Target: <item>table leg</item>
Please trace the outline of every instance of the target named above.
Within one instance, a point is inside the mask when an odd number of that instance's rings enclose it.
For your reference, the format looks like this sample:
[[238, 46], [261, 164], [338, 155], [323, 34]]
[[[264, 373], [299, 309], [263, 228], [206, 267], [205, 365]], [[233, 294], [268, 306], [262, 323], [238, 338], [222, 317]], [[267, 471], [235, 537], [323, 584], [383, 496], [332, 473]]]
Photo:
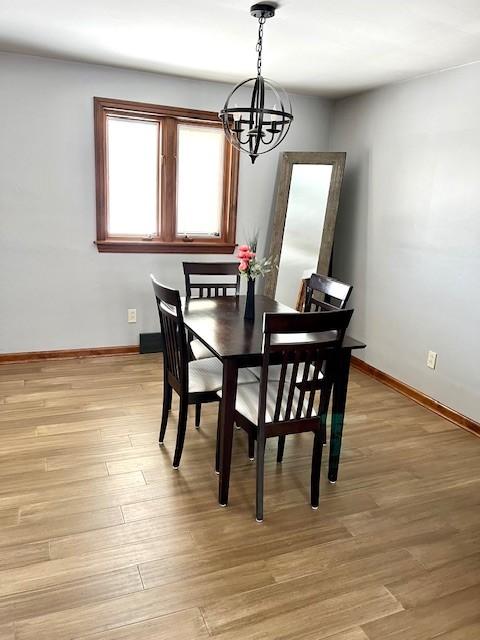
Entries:
[[223, 381], [222, 400], [220, 404], [220, 431], [219, 435], [220, 441], [219, 498], [219, 503], [223, 506], [228, 505], [228, 497], [233, 436], [235, 406], [238, 371], [237, 363], [232, 359], [225, 359], [223, 365]]
[[346, 349], [340, 351], [338, 367], [335, 373], [333, 388], [332, 408], [330, 442], [328, 480], [334, 484], [337, 480], [340, 457], [345, 410], [351, 357], [351, 350]]

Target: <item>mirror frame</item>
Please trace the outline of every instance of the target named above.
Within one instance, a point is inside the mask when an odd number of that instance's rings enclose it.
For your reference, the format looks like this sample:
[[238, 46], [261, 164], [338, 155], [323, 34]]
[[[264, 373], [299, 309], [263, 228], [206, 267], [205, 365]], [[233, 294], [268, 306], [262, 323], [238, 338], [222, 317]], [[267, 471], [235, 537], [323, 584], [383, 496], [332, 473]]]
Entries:
[[[346, 157], [346, 152], [284, 152], [281, 157], [278, 173], [277, 191], [269, 255], [277, 258], [279, 265], [281, 253], [287, 212], [293, 165], [298, 164], [313, 164], [332, 165], [332, 173], [326, 208], [324, 224], [317, 266], [317, 274], [328, 275], [331, 256], [340, 194], [344, 173]], [[266, 296], [274, 298], [276, 290], [279, 269], [275, 269], [266, 274], [264, 292]], [[302, 281], [299, 277], [299, 289]]]

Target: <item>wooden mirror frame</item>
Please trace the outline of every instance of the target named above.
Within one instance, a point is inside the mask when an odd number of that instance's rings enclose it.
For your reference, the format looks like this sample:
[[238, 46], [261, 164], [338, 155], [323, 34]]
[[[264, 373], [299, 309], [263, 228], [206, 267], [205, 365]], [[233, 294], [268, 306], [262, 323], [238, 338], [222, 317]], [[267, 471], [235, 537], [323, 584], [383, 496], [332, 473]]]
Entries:
[[[281, 157], [278, 173], [278, 181], [272, 233], [269, 255], [275, 256], [279, 264], [282, 249], [284, 232], [290, 189], [293, 164], [311, 164], [332, 165], [332, 174], [326, 208], [324, 224], [317, 266], [317, 273], [328, 275], [331, 256], [340, 194], [344, 173], [346, 157], [346, 152], [284, 152]], [[274, 269], [265, 276], [265, 295], [274, 298], [276, 290], [278, 274], [278, 269]], [[299, 278], [299, 289], [302, 284], [301, 278]]]

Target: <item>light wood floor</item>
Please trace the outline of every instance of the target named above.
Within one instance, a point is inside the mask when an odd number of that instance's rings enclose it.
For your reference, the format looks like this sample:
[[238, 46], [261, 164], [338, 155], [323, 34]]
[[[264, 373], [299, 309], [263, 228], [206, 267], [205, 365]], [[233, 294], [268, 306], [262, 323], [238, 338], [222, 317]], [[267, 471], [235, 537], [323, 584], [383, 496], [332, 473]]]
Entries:
[[176, 405], [163, 449], [156, 446], [161, 402], [161, 360], [159, 356], [128, 356], [0, 366], [0, 640], [99, 640], [190, 640], [214, 637], [220, 640], [321, 640], [479, 640], [480, 629], [480, 440], [358, 372], [352, 372], [340, 478], [335, 487], [325, 482], [326, 464], [323, 468], [320, 510], [312, 511], [308, 504], [311, 434], [288, 438], [284, 464], [276, 465], [273, 441], [267, 450], [266, 521], [260, 526], [254, 519], [254, 465], [247, 459], [245, 433], [236, 431], [230, 505], [226, 510], [216, 503], [217, 477], [213, 471], [216, 405], [205, 406], [202, 428], [197, 432], [190, 421], [180, 472], [172, 470]]

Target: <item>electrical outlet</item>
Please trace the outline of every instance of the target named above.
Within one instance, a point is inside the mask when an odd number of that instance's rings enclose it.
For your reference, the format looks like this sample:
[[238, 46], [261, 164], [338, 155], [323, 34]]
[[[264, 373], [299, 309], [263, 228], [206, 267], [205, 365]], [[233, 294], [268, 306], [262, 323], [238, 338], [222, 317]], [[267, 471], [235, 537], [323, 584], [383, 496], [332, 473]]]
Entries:
[[437, 355], [437, 353], [433, 351], [429, 351], [427, 357], [427, 367], [432, 368], [430, 369], [435, 369], [436, 365]]
[[136, 323], [137, 320], [136, 315], [136, 309], [128, 309], [127, 313], [127, 317], [128, 323]]

